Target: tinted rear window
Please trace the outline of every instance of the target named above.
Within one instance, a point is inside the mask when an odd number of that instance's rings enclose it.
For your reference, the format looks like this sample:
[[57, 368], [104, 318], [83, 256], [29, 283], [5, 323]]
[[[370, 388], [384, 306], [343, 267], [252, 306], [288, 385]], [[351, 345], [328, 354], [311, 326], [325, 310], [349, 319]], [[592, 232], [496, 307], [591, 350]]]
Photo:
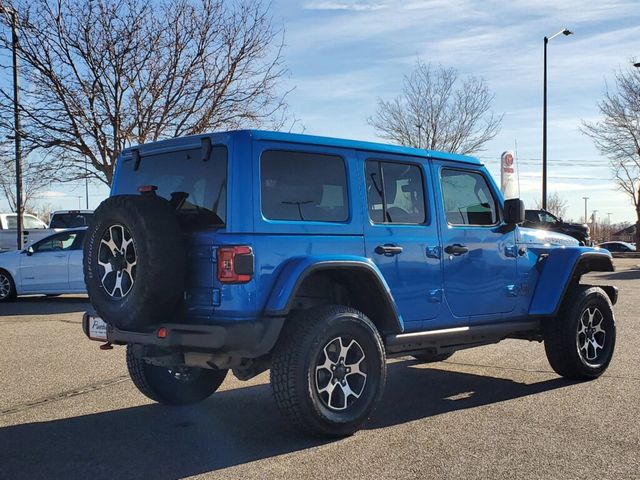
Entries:
[[153, 185], [157, 187], [156, 194], [170, 200], [173, 196], [179, 199], [181, 191], [187, 194], [186, 200], [181, 204], [180, 211], [192, 213], [202, 213], [211, 217], [214, 224], [222, 225], [226, 224], [227, 166], [227, 149], [223, 146], [212, 146], [210, 155], [204, 160], [201, 148], [159, 154], [142, 156], [137, 171], [133, 159], [126, 159], [120, 168], [113, 194], [138, 194], [138, 187], [145, 185]]
[[63, 214], [54, 214], [51, 220], [50, 228], [54, 229], [61, 228], [73, 228], [86, 226], [89, 224], [92, 214], [84, 213], [65, 213]]
[[347, 221], [349, 214], [348, 207], [346, 173], [344, 161], [340, 156], [287, 151], [265, 151], [261, 159], [261, 185], [262, 213], [266, 218], [274, 220], [336, 222]]

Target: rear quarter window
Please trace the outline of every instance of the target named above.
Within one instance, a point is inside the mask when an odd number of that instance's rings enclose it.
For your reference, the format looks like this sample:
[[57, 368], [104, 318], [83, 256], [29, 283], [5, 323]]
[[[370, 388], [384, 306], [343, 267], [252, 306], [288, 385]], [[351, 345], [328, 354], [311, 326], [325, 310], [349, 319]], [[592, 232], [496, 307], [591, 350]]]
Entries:
[[348, 220], [349, 216], [346, 171], [344, 160], [340, 156], [290, 151], [270, 150], [263, 153], [261, 157], [261, 206], [263, 217], [272, 220], [333, 222], [343, 222]]

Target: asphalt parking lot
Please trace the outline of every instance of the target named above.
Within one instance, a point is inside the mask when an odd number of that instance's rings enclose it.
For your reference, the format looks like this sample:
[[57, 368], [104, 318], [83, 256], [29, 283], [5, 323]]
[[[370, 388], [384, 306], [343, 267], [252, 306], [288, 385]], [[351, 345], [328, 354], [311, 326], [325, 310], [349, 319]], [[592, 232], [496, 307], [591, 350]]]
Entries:
[[621, 289], [617, 307], [618, 342], [614, 360], [603, 378], [582, 384], [565, 381], [550, 371], [542, 344], [513, 341], [456, 353], [449, 361], [424, 366], [406, 358], [391, 361], [384, 399], [364, 430], [347, 439], [326, 441], [304, 438], [288, 427], [276, 410], [266, 373], [246, 383], [229, 376], [218, 393], [197, 407], [170, 408], [150, 403], [137, 391], [126, 375], [123, 348], [101, 351], [97, 343], [86, 340], [81, 331], [80, 317], [87, 305], [85, 297], [29, 298], [0, 307], [0, 478], [114, 478], [297, 478], [519, 478], [640, 479], [640, 259], [616, 259], [617, 272], [592, 276], [587, 282], [614, 284]]

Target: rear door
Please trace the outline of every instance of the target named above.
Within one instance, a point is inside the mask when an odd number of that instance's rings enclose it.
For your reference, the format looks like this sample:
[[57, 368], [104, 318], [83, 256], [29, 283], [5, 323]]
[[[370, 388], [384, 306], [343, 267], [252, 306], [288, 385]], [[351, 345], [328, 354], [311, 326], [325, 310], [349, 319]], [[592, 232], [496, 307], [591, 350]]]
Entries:
[[426, 326], [425, 322], [438, 316], [440, 309], [441, 268], [436, 218], [432, 209], [432, 192], [427, 181], [429, 172], [424, 160], [361, 152], [360, 157], [364, 163], [366, 196], [368, 211], [364, 224], [366, 254], [379, 268], [389, 286], [407, 331], [418, 330]]
[[443, 252], [444, 294], [448, 305], [455, 317], [473, 317], [490, 316], [494, 318], [515, 308], [517, 297], [515, 231], [505, 227], [501, 220], [500, 204], [495, 185], [480, 167], [461, 168], [459, 164], [436, 161], [434, 165], [434, 177], [439, 190], [438, 201], [444, 214], [440, 216], [440, 224]]

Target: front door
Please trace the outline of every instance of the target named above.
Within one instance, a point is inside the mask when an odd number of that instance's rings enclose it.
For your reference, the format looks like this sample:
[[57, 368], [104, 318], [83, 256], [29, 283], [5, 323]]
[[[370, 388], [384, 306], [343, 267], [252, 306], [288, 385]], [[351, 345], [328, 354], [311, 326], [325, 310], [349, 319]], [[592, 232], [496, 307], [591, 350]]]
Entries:
[[42, 293], [50, 291], [69, 291], [69, 257], [74, 245], [79, 245], [76, 241], [79, 232], [70, 232], [63, 232], [46, 238], [34, 244], [30, 249], [30, 254], [21, 255], [20, 276], [23, 293]]
[[368, 204], [368, 221], [365, 220], [365, 243], [367, 257], [371, 258], [380, 270], [389, 286], [399, 312], [404, 322], [406, 331], [425, 329], [428, 321], [438, 316], [440, 309], [441, 270], [438, 246], [437, 224], [431, 209], [433, 202], [430, 197], [431, 191], [427, 186], [428, 166], [423, 160], [412, 161], [407, 159], [378, 154], [367, 155], [364, 151], [361, 155], [365, 165], [365, 181]]
[[489, 316], [494, 318], [515, 308], [517, 291], [516, 284], [516, 254], [514, 230], [504, 226], [501, 220], [501, 211], [494, 184], [479, 167], [460, 168], [459, 164], [450, 166], [445, 162], [434, 162], [434, 177], [440, 191], [438, 196], [441, 207], [440, 223], [443, 253], [444, 295], [453, 315], [457, 317]]

